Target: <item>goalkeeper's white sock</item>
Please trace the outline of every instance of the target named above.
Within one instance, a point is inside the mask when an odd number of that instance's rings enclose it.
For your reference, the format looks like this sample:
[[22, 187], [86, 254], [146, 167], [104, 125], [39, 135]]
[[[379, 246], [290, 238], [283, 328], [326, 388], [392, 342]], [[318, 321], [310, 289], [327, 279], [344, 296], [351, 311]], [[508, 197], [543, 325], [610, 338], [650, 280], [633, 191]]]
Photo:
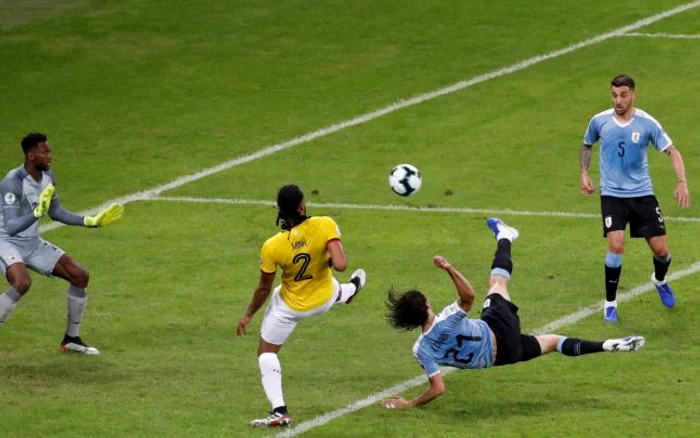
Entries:
[[0, 324], [3, 324], [9, 315], [15, 307], [17, 303], [22, 297], [12, 286], [4, 294], [0, 295]]
[[261, 373], [261, 378], [264, 390], [272, 406], [273, 410], [278, 407], [285, 406], [282, 390], [282, 375], [281, 366], [277, 354], [273, 353], [264, 353], [259, 356], [259, 365]]
[[71, 285], [68, 292], [67, 299], [67, 304], [68, 312], [66, 334], [71, 337], [75, 337], [79, 336], [79, 330], [86, 304], [87, 299], [86, 290]]

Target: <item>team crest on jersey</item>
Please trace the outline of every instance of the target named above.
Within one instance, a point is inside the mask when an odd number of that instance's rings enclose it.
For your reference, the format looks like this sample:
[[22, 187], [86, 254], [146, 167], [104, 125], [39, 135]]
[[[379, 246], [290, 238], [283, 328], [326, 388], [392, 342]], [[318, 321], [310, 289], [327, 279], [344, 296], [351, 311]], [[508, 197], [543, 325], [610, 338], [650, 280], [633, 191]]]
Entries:
[[639, 132], [632, 132], [631, 137], [632, 142], [634, 143], [638, 143], [641, 137], [641, 133]]
[[604, 223], [606, 228], [610, 228], [612, 225], [612, 218], [611, 216], [607, 216], [606, 218], [605, 216]]
[[16, 198], [14, 194], [9, 192], [5, 194], [4, 199], [5, 204], [10, 205], [14, 204], [16, 202]]

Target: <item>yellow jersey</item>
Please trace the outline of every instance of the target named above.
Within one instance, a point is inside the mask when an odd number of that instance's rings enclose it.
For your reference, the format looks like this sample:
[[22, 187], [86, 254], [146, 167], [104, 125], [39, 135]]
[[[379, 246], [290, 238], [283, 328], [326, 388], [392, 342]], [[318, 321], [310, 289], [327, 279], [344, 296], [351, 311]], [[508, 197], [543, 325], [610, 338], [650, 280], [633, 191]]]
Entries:
[[261, 270], [266, 273], [275, 273], [278, 265], [282, 271], [282, 282], [280, 296], [291, 309], [299, 311], [308, 311], [316, 308], [327, 302], [334, 293], [332, 272], [329, 262], [329, 255], [327, 249], [327, 243], [333, 240], [340, 240], [341, 234], [337, 225], [332, 218], [324, 216], [311, 217], [289, 230], [283, 230], [267, 240], [263, 245], [261, 251]]

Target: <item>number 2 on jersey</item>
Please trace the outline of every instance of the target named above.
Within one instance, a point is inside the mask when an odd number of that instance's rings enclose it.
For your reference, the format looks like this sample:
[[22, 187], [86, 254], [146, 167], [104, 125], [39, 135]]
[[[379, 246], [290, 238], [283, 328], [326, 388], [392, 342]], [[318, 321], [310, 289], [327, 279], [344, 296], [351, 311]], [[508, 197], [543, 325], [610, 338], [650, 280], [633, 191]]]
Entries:
[[295, 281], [303, 281], [313, 279], [313, 275], [305, 274], [306, 269], [307, 269], [310, 262], [311, 256], [307, 253], [300, 253], [295, 255], [293, 259], [293, 264], [301, 263], [301, 266], [294, 278]]

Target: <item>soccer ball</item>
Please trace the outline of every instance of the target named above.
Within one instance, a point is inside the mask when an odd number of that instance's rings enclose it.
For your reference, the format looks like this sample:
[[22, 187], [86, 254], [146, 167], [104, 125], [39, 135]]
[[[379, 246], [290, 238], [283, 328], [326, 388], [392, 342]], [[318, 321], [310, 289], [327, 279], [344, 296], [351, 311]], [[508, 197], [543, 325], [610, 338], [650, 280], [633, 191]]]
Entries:
[[414, 166], [410, 164], [399, 164], [392, 169], [389, 176], [389, 186], [393, 192], [401, 196], [411, 196], [418, 192], [422, 183], [422, 179], [419, 170]]

